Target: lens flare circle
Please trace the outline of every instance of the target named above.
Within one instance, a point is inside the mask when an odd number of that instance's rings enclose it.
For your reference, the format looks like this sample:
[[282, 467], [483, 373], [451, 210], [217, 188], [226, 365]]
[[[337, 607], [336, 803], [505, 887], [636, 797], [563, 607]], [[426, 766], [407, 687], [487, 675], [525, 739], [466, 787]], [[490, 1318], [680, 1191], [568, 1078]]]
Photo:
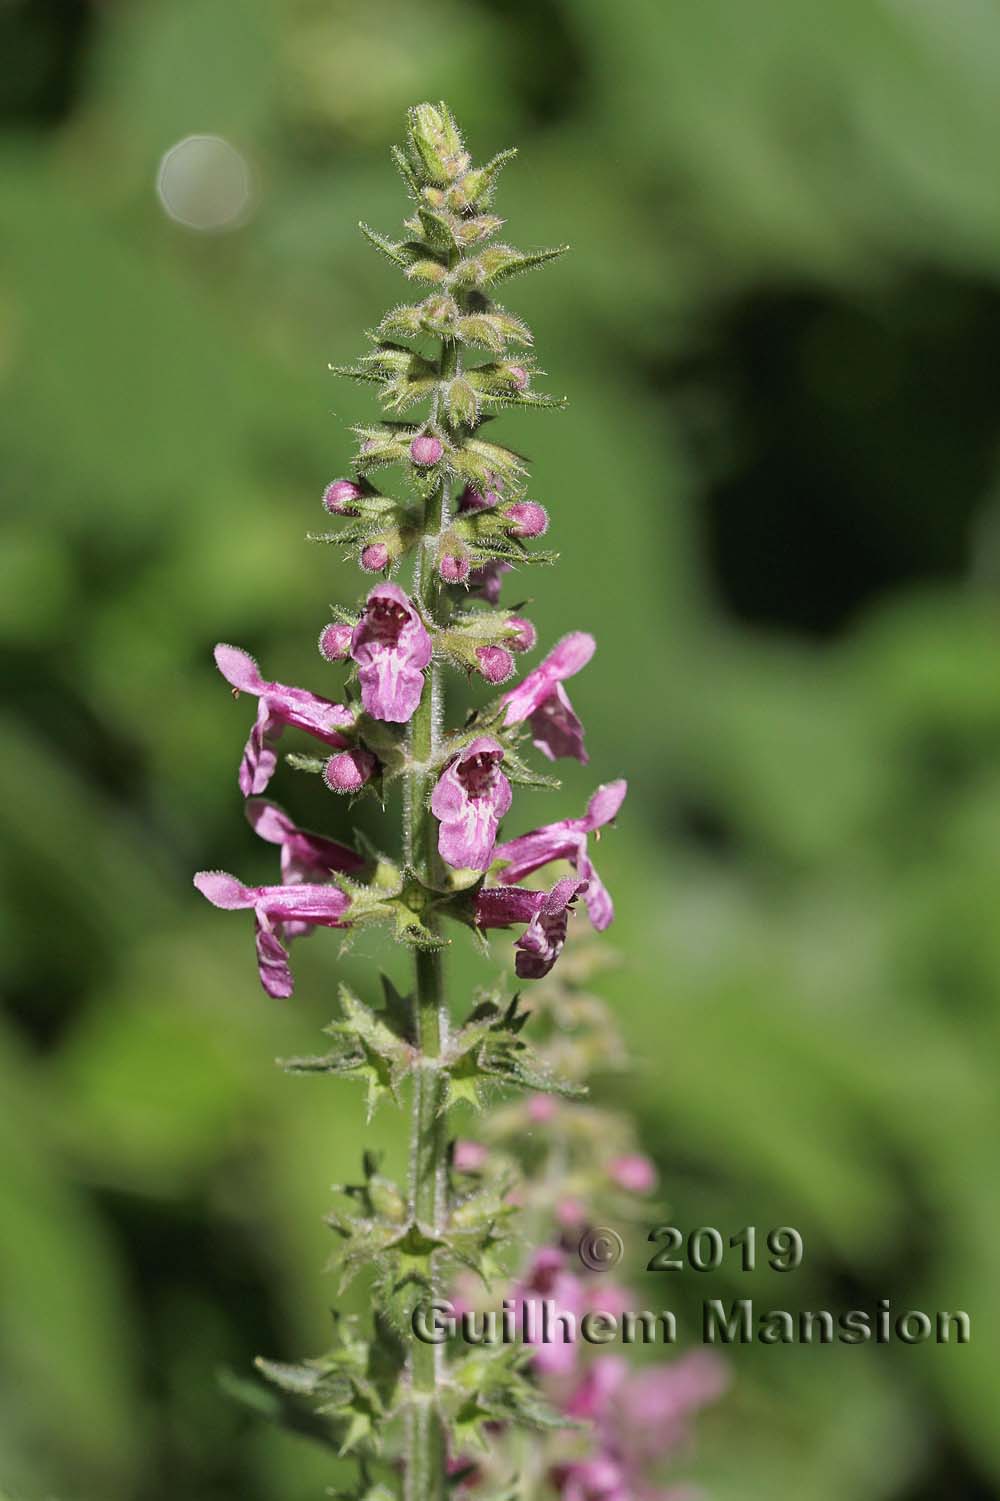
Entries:
[[173, 144], [161, 158], [157, 172], [156, 191], [162, 207], [169, 218], [188, 229], [204, 233], [219, 232], [236, 227], [245, 220], [251, 204], [253, 193], [252, 173], [246, 158], [228, 141], [218, 135], [192, 134]]

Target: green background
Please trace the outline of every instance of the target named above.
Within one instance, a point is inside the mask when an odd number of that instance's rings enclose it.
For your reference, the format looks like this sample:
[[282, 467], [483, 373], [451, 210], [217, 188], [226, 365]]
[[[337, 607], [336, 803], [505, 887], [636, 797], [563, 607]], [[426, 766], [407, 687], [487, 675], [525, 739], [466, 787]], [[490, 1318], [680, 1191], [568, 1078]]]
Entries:
[[[1000, 10], [992, 0], [548, 0], [357, 4], [339, 0], [171, 0], [156, 5], [10, 0], [0, 8], [0, 440], [4, 457], [0, 627], [12, 682], [1, 703], [5, 1017], [0, 1040], [0, 1486], [9, 1501], [307, 1501], [334, 1477], [323, 1455], [256, 1424], [218, 1391], [216, 1371], [319, 1350], [326, 1341], [329, 1184], [355, 1173], [362, 1101], [349, 1086], [286, 1078], [270, 1059], [314, 1047], [342, 973], [369, 991], [375, 939], [340, 960], [330, 934], [298, 949], [296, 1000], [270, 1003], [257, 987], [246, 923], [211, 912], [189, 886], [193, 869], [215, 865], [263, 880], [272, 863], [243, 823], [234, 770], [252, 710], [234, 705], [210, 662], [219, 637], [259, 653], [267, 674], [333, 693], [340, 679], [314, 653], [329, 604], [357, 593], [357, 570], [301, 540], [350, 451], [344, 424], [372, 411], [366, 393], [333, 381], [326, 362], [350, 360], [400, 284], [356, 234], [358, 217], [392, 232], [404, 201], [386, 154], [410, 102], [447, 96], [479, 157], [518, 143], [499, 201], [515, 244], [573, 243], [560, 265], [509, 288], [568, 412], [504, 420], [505, 436], [528, 450], [562, 563], [529, 581], [542, 640], [592, 627], [601, 648], [572, 695], [588, 726], [591, 766], [569, 768], [558, 796], [522, 795], [516, 828], [578, 811], [595, 782], [626, 774], [633, 790], [599, 865], [617, 900], [619, 968], [601, 979], [641, 1064], [628, 1089], [679, 1225], [797, 1225], [807, 1244], [802, 1270], [636, 1284], [694, 1318], [702, 1296], [754, 1296], [764, 1306], [965, 1308], [974, 1320], [971, 1346], [736, 1350], [734, 1386], [684, 1465], [720, 1501], [973, 1501], [998, 1494], [997, 1359], [1000, 736], [998, 443]], [[253, 214], [229, 234], [195, 235], [168, 220], [153, 191], [162, 152], [195, 131], [220, 132], [246, 155], [258, 184]], [[347, 812], [310, 781], [284, 773], [275, 788], [303, 820], [347, 833]], [[470, 947], [457, 943], [459, 991], [479, 973]], [[371, 1136], [398, 1153], [397, 1122], [386, 1112]]]

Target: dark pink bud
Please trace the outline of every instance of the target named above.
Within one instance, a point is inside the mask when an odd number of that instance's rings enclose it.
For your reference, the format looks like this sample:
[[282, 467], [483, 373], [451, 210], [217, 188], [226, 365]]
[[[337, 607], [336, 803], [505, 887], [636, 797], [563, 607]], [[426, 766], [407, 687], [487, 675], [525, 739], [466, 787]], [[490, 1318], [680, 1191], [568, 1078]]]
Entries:
[[548, 514], [544, 507], [533, 501], [522, 501], [511, 504], [505, 512], [505, 517], [514, 536], [522, 538], [532, 538], [544, 534], [549, 524]]
[[361, 497], [363, 492], [357, 484], [345, 479], [340, 479], [329, 484], [323, 492], [323, 505], [329, 513], [341, 515], [358, 515], [357, 510], [353, 508], [351, 503]]
[[487, 682], [496, 685], [506, 681], [514, 674], [515, 668], [514, 658], [507, 649], [497, 646], [485, 646], [477, 649], [476, 654], [480, 672]]
[[609, 1174], [615, 1184], [626, 1191], [643, 1194], [651, 1192], [657, 1185], [657, 1175], [655, 1166], [649, 1158], [641, 1154], [626, 1154], [613, 1160], [609, 1167]]
[[463, 490], [459, 498], [457, 508], [460, 513], [474, 512], [489, 508], [495, 504], [499, 498], [494, 492], [482, 493], [468, 484]]
[[376, 769], [377, 763], [375, 756], [363, 749], [350, 749], [335, 755], [328, 760], [323, 772], [323, 779], [329, 790], [339, 793], [353, 793], [359, 791], [371, 777]]
[[383, 543], [374, 543], [364, 548], [360, 556], [360, 564], [363, 569], [369, 572], [376, 573], [382, 572], [388, 567], [390, 559], [388, 547]]
[[443, 581], [450, 584], [462, 583], [467, 579], [470, 571], [470, 565], [466, 558], [445, 553], [440, 560], [439, 567], [440, 576]]
[[453, 1156], [453, 1165], [456, 1170], [463, 1173], [473, 1173], [481, 1171], [488, 1159], [488, 1150], [482, 1142], [466, 1139], [457, 1139], [454, 1145]]
[[537, 641], [537, 632], [532, 622], [523, 617], [512, 617], [508, 621], [508, 626], [517, 633], [508, 639], [508, 647], [515, 652], [525, 652], [533, 649]]
[[555, 1213], [558, 1224], [565, 1229], [578, 1229], [587, 1222], [587, 1208], [579, 1198], [571, 1197], [565, 1197], [557, 1201]]
[[508, 374], [515, 387], [518, 391], [522, 391], [528, 386], [530, 377], [528, 371], [523, 367], [512, 365], [508, 367]]
[[353, 626], [333, 621], [323, 629], [319, 639], [319, 651], [326, 660], [333, 662], [341, 661], [349, 658], [353, 631]]
[[550, 1096], [542, 1094], [537, 1094], [530, 1097], [527, 1103], [527, 1112], [530, 1120], [536, 1124], [544, 1124], [550, 1122], [558, 1111], [557, 1102]]
[[413, 439], [410, 445], [410, 457], [415, 464], [426, 467], [438, 464], [443, 454], [443, 445], [439, 439], [429, 434], [420, 434]]

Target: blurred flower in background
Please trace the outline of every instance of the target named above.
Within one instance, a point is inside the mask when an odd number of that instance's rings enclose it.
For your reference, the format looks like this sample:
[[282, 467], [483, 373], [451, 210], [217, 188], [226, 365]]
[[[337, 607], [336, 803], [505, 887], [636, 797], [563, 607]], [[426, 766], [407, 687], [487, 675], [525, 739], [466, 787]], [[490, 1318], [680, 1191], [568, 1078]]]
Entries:
[[[217, 925], [187, 876], [210, 862], [262, 882], [269, 852], [216, 793], [232, 779], [232, 713], [210, 657], [223, 629], [285, 682], [324, 683], [307, 642], [351, 583], [335, 553], [296, 540], [322, 523], [321, 487], [346, 467], [345, 394], [327, 375], [395, 286], [355, 233], [357, 213], [384, 229], [398, 199], [384, 157], [412, 98], [448, 96], [482, 154], [519, 139], [525, 155], [505, 202], [512, 217], [574, 244], [563, 272], [518, 294], [571, 406], [558, 422], [511, 418], [554, 526], [577, 534], [554, 580], [527, 609], [528, 579], [508, 574], [503, 593], [552, 642], [580, 597], [603, 653], [635, 670], [573, 679], [591, 765], [560, 763], [566, 819], [620, 767], [630, 779], [627, 812], [597, 863], [621, 910], [615, 941], [628, 963], [601, 982], [646, 1070], [636, 1100], [674, 1223], [798, 1227], [807, 1251], [796, 1274], [724, 1272], [636, 1289], [665, 1300], [694, 1344], [702, 1296], [751, 1296], [767, 1305], [964, 1307], [984, 1332], [997, 1320], [999, 939], [992, 903], [1000, 845], [998, 442], [1000, 18], [989, 5], [642, 0], [353, 6], [307, 0], [163, 0], [159, 5], [13, 0], [1, 8], [0, 445], [5, 459], [0, 631], [10, 678], [0, 722], [5, 781], [0, 1157], [0, 1490], [16, 1501], [304, 1500], [338, 1481], [322, 1454], [251, 1421], [216, 1384], [261, 1351], [322, 1344], [327, 1185], [354, 1172], [353, 1101], [326, 1083], [270, 1075], [269, 1059], [307, 1049], [357, 959], [302, 945], [292, 1006], [265, 1003], [240, 923]], [[964, 1348], [733, 1350], [733, 1394], [704, 1425], [697, 1482], [719, 1501], [933, 1501], [994, 1495], [1000, 1473], [994, 1341], [986, 1335]], [[170, 201], [220, 233], [192, 233], [164, 212], [164, 169], [181, 145], [200, 137], [226, 146], [221, 186], [198, 169]], [[297, 828], [328, 827], [333, 799], [287, 775], [280, 793]], [[388, 1112], [374, 1130], [391, 1166], [401, 1147]], [[529, 807], [504, 841], [537, 825]]]

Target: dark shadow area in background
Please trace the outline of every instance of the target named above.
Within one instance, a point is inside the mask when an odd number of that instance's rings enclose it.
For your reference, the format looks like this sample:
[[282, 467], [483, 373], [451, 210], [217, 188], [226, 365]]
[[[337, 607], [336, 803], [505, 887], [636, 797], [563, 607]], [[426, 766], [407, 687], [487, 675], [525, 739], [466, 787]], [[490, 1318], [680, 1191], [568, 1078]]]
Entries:
[[995, 478], [1000, 419], [994, 388], [995, 351], [1000, 341], [1000, 292], [991, 285], [916, 270], [884, 292], [849, 301], [826, 292], [781, 287], [762, 291], [717, 313], [702, 348], [680, 366], [652, 372], [667, 401], [675, 403], [696, 451], [697, 465], [711, 479], [701, 507], [709, 575], [729, 611], [739, 620], [818, 637], [832, 636], [850, 623], [860, 609], [905, 584], [963, 577], [968, 568], [974, 523]]
[[57, 126], [76, 104], [87, 44], [92, 34], [96, 6], [86, 0], [10, 0], [0, 6], [0, 125]]

